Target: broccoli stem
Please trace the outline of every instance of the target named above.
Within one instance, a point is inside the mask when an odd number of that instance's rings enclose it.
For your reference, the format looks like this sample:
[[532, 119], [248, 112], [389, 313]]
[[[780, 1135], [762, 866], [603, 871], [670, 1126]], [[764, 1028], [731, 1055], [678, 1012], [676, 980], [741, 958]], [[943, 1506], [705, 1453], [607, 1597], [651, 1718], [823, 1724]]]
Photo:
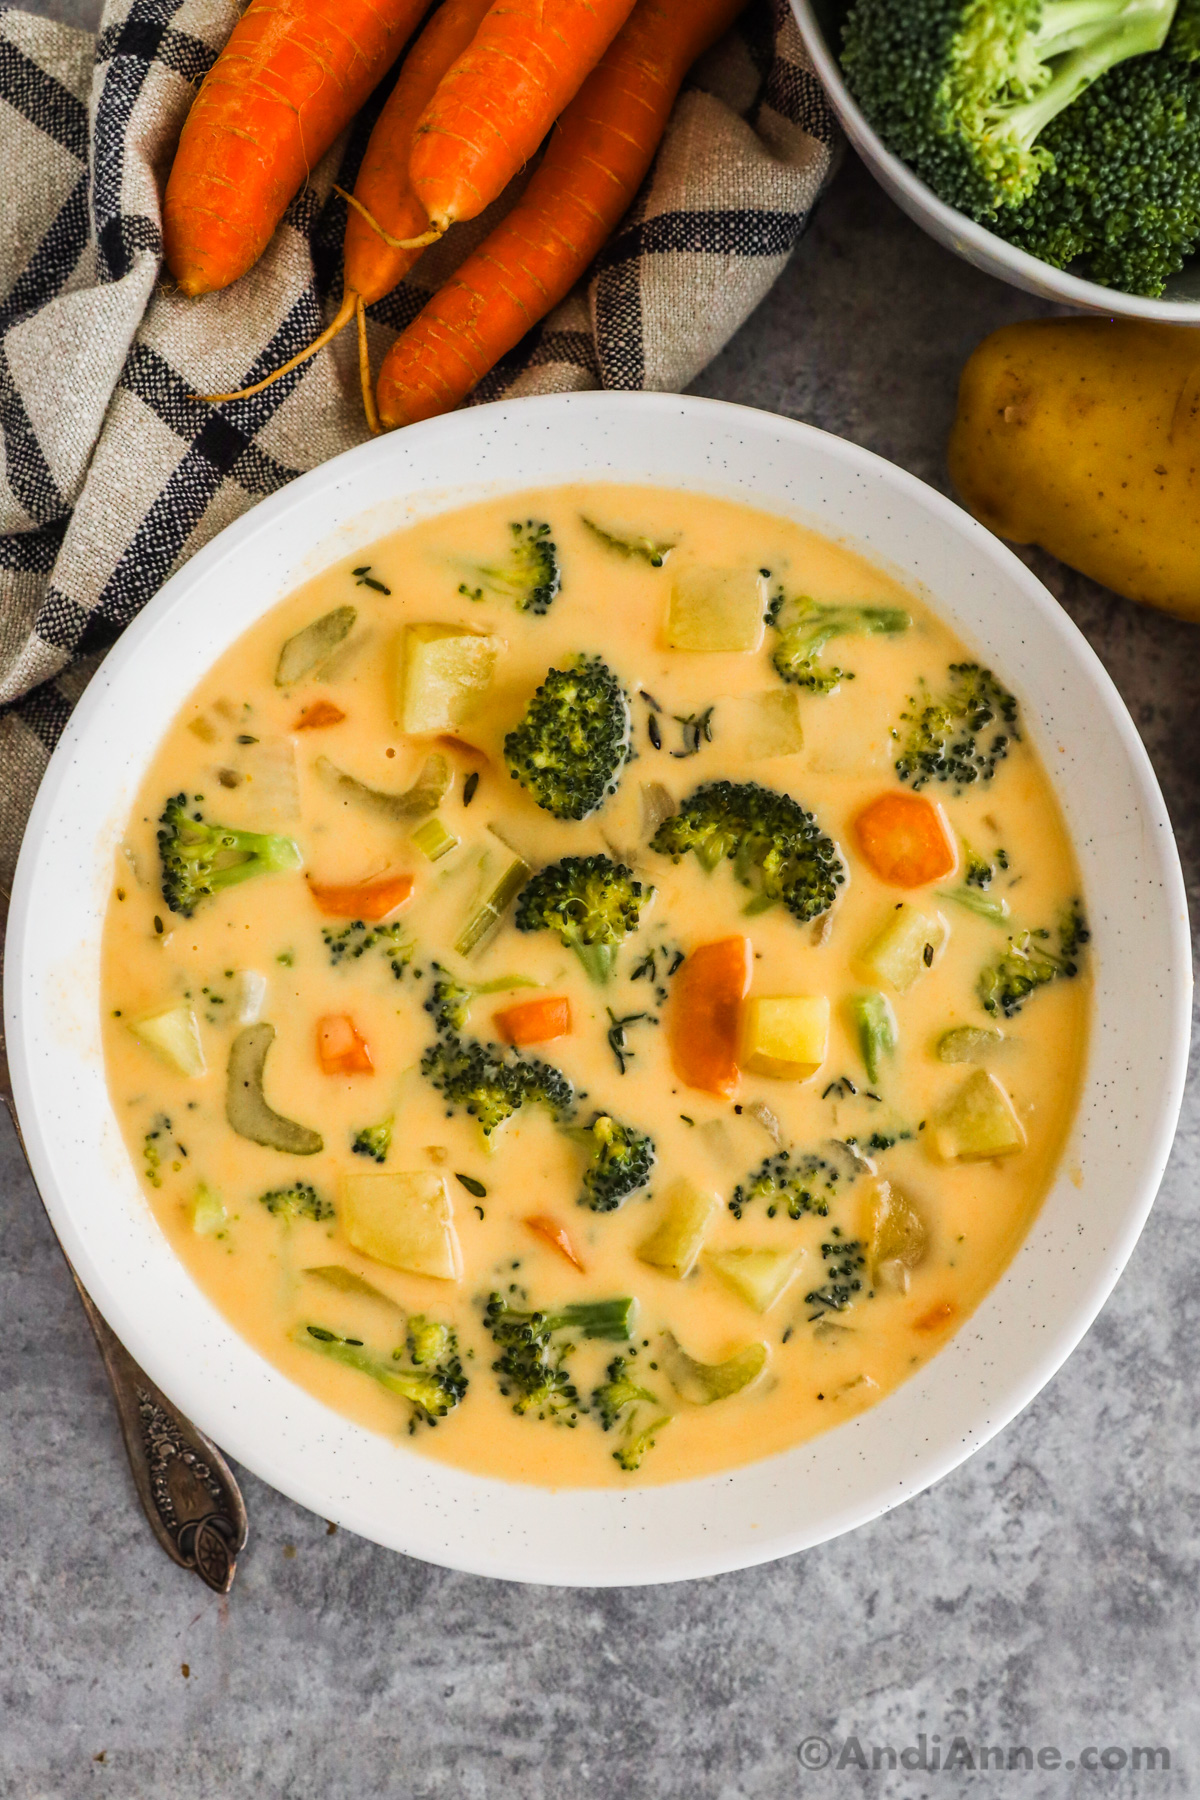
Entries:
[[379, 1360], [364, 1347], [318, 1327], [298, 1326], [292, 1334], [294, 1341], [369, 1376], [389, 1391], [407, 1401], [429, 1417], [436, 1418], [451, 1409], [445, 1386], [433, 1375], [404, 1369]]
[[578, 957], [589, 979], [596, 985], [605, 985], [610, 981], [615, 969], [619, 945], [610, 943], [584, 943], [572, 937], [568, 943]]
[[1134, 8], [1124, 0], [1047, 0], [1032, 47], [1041, 62], [1060, 57], [1047, 83], [1026, 102], [1000, 112], [1005, 134], [1025, 150], [1031, 149], [1044, 128], [1088, 86], [1115, 65], [1131, 57], [1160, 50], [1173, 18], [1176, 0], [1143, 0]]
[[886, 996], [879, 992], [869, 992], [856, 997], [852, 1003], [852, 1011], [857, 1030], [860, 1051], [869, 1080], [874, 1084], [878, 1080], [884, 1057], [893, 1054], [897, 1045], [897, 1028], [894, 1012]]
[[599, 1301], [570, 1303], [561, 1309], [543, 1314], [547, 1327], [553, 1332], [564, 1330], [578, 1330], [584, 1338], [624, 1341], [631, 1337], [636, 1301], [632, 1296]]

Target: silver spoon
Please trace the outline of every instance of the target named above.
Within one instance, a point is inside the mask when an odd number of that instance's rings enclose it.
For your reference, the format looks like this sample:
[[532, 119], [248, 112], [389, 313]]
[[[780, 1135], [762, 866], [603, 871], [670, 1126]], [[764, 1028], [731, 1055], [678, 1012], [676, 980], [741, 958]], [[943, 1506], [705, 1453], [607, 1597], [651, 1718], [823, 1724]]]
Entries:
[[[193, 1570], [217, 1593], [229, 1592], [236, 1573], [237, 1559], [247, 1540], [248, 1524], [245, 1506], [236, 1480], [218, 1448], [175, 1407], [130, 1356], [101, 1315], [63, 1253], [94, 1334], [111, 1386], [138, 1496], [159, 1544], [178, 1565]], [[25, 1147], [16, 1110], [0, 1014], [0, 1095], [10, 1114], [23, 1152]], [[0, 965], [2, 965], [9, 896], [0, 889]]]

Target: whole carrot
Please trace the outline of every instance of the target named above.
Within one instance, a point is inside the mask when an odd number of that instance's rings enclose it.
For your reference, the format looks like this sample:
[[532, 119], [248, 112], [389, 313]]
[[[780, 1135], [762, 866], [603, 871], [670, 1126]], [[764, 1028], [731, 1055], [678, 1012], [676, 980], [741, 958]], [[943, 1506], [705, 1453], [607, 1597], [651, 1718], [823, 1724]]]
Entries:
[[452, 222], [477, 217], [533, 155], [557, 117], [568, 104], [630, 14], [634, 0], [495, 0], [472, 42], [441, 83], [418, 124], [410, 165], [411, 183], [429, 218], [428, 241], [444, 232]]
[[167, 263], [180, 288], [191, 296], [225, 288], [252, 267], [265, 248], [292, 197], [386, 71], [425, 10], [429, 0], [252, 0], [197, 94], [184, 125], [164, 197], [164, 242]]
[[393, 427], [440, 414], [456, 406], [510, 348], [566, 295], [602, 247], [629, 206], [650, 165], [684, 75], [692, 62], [728, 28], [745, 0], [642, 0], [561, 118], [541, 164], [518, 203], [395, 342], [381, 369], [377, 401], [382, 423]]

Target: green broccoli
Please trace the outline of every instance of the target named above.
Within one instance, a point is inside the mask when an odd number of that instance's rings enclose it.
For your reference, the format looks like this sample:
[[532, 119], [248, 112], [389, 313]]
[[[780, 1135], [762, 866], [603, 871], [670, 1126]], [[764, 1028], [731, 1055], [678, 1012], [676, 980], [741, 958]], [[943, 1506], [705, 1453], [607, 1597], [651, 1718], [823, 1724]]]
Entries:
[[[298, 1326], [292, 1334], [292, 1340], [371, 1377], [390, 1392], [407, 1401], [412, 1409], [408, 1430], [413, 1433], [422, 1422], [433, 1426], [457, 1407], [470, 1385], [461, 1364], [455, 1333], [449, 1327], [433, 1325], [419, 1317], [409, 1321], [407, 1349], [414, 1368], [398, 1366], [403, 1352], [396, 1350], [388, 1361], [371, 1353], [359, 1339], [344, 1337], [318, 1325]], [[423, 1351], [418, 1357], [414, 1344]]]
[[1002, 956], [983, 970], [977, 983], [977, 994], [986, 1013], [1012, 1018], [1036, 989], [1060, 978], [1073, 978], [1079, 973], [1080, 955], [1090, 936], [1080, 902], [1074, 900], [1065, 912], [1054, 934], [1047, 930], [1026, 931], [1011, 939]]
[[[903, 734], [898, 726], [891, 735], [903, 746], [895, 764], [896, 773], [917, 791], [933, 780], [951, 785], [958, 791], [974, 782], [991, 780], [1013, 741], [1019, 741], [1017, 701], [988, 670], [972, 663], [950, 664], [947, 688], [939, 698], [912, 697], [909, 704], [914, 710], [901, 714], [901, 723], [909, 729]], [[1000, 727], [985, 739], [989, 727]]]
[[1125, 0], [905, 0], [856, 0], [844, 25], [842, 63], [851, 92], [889, 149], [911, 166], [942, 200], [977, 219], [990, 220], [1027, 199], [1054, 164], [1054, 156], [1039, 136], [1095, 80], [1124, 60], [1161, 49], [1171, 23], [1176, 0], [1148, 0], [1134, 7]]
[[510, 1305], [499, 1293], [493, 1292], [485, 1304], [484, 1321], [501, 1354], [491, 1367], [500, 1378], [500, 1394], [513, 1398], [513, 1411], [519, 1414], [536, 1413], [539, 1418], [552, 1418], [573, 1426], [582, 1408], [577, 1388], [568, 1380], [566, 1364], [575, 1346], [572, 1338], [563, 1335], [576, 1332], [582, 1338], [625, 1342], [630, 1338], [636, 1302], [628, 1297], [605, 1301], [572, 1303], [554, 1311], [523, 1311]]
[[530, 880], [519, 895], [514, 922], [518, 931], [527, 932], [549, 929], [557, 932], [565, 946], [575, 951], [591, 981], [603, 984], [611, 979], [620, 947], [628, 935], [637, 930], [641, 912], [653, 896], [654, 890], [644, 888], [627, 867], [599, 854], [582, 857], [569, 857], [548, 866]]
[[1054, 162], [1031, 195], [1016, 210], [1003, 212], [992, 228], [1012, 243], [1056, 267], [1079, 265], [1078, 272], [1101, 284], [1154, 298], [1200, 244], [1200, 0], [1180, 0], [1166, 44], [1157, 55], [1136, 58], [1105, 74], [1048, 128], [1042, 143]]
[[415, 954], [415, 941], [408, 935], [404, 926], [398, 923], [369, 925], [362, 921], [353, 921], [338, 929], [327, 927], [322, 928], [322, 937], [332, 966], [359, 959], [377, 947], [398, 981]]
[[288, 1187], [268, 1191], [259, 1196], [261, 1203], [274, 1215], [288, 1219], [306, 1218], [315, 1222], [325, 1222], [334, 1219], [334, 1207], [310, 1184], [298, 1180]]
[[824, 695], [835, 690], [843, 679], [853, 679], [853, 674], [820, 660], [821, 653], [832, 639], [848, 635], [897, 634], [910, 628], [911, 617], [904, 609], [820, 604], [804, 596], [788, 600], [781, 593], [772, 603], [766, 618], [780, 635], [772, 654], [773, 667], [784, 681]]
[[619, 773], [630, 752], [631, 717], [628, 697], [617, 678], [601, 659], [579, 656], [565, 670], [551, 669], [536, 691], [519, 726], [506, 736], [504, 750], [511, 776], [525, 787], [538, 806], [560, 819], [579, 820], [591, 814], [616, 787]]
[[435, 977], [423, 1009], [430, 1014], [438, 1033], [462, 1033], [466, 1027], [470, 1006], [476, 997], [528, 987], [535, 987], [539, 984], [527, 976], [504, 975], [482, 983], [464, 983], [435, 961], [432, 965]]
[[817, 1309], [809, 1315], [810, 1322], [828, 1311], [843, 1311], [862, 1288], [862, 1274], [866, 1267], [865, 1244], [860, 1240], [843, 1240], [836, 1226], [833, 1230], [834, 1241], [821, 1243], [822, 1260], [828, 1265], [823, 1272], [826, 1278], [824, 1285], [805, 1294], [805, 1301]]
[[481, 600], [485, 591], [503, 599], [511, 599], [519, 610], [541, 616], [546, 613], [560, 590], [561, 578], [556, 546], [550, 536], [549, 523], [527, 520], [509, 524], [512, 541], [505, 562], [494, 564], [471, 564], [471, 574], [477, 585], [461, 582], [457, 592], [472, 600]]
[[583, 1176], [583, 1191], [577, 1203], [597, 1212], [615, 1211], [624, 1199], [647, 1183], [656, 1159], [655, 1145], [650, 1137], [631, 1126], [620, 1124], [607, 1114], [597, 1112], [588, 1126], [572, 1129], [568, 1134], [588, 1152], [589, 1161]]
[[352, 1153], [369, 1158], [379, 1164], [385, 1163], [389, 1154], [394, 1120], [390, 1114], [386, 1119], [375, 1125], [362, 1128], [352, 1138], [351, 1147]]
[[1009, 859], [1005, 850], [998, 849], [991, 860], [980, 855], [964, 842], [962, 847], [964, 856], [964, 885], [982, 890], [988, 889], [998, 873], [1008, 871]]
[[624, 1423], [626, 1412], [641, 1403], [660, 1404], [656, 1395], [636, 1382], [628, 1371], [628, 1359], [623, 1355], [618, 1355], [608, 1364], [604, 1383], [592, 1391], [591, 1403], [605, 1432]]
[[291, 838], [261, 834], [207, 822], [198, 808], [189, 813], [187, 795], [181, 792], [167, 800], [159, 824], [157, 839], [162, 869], [161, 890], [169, 910], [191, 918], [197, 905], [227, 888], [260, 874], [296, 870], [302, 866], [301, 851]]
[[496, 1045], [485, 1045], [450, 1032], [424, 1051], [420, 1070], [445, 1097], [451, 1109], [461, 1108], [478, 1120], [485, 1139], [490, 1139], [495, 1131], [526, 1104], [543, 1104], [556, 1121], [569, 1112], [575, 1099], [572, 1084], [560, 1071], [537, 1059], [525, 1059], [503, 1053]]
[[636, 1472], [648, 1451], [654, 1447], [659, 1433], [672, 1422], [672, 1414], [663, 1414], [646, 1427], [636, 1431], [632, 1424], [627, 1430], [624, 1440], [613, 1453], [613, 1458], [625, 1472]]
[[826, 1159], [814, 1153], [796, 1155], [785, 1149], [768, 1156], [754, 1172], [735, 1188], [728, 1209], [740, 1220], [746, 1208], [758, 1200], [765, 1200], [767, 1217], [774, 1217], [781, 1211], [795, 1221], [807, 1214], [826, 1215], [829, 1210], [829, 1201], [842, 1177], [842, 1172]]
[[752, 783], [720, 781], [697, 788], [676, 814], [662, 822], [651, 841], [651, 848], [676, 860], [693, 851], [704, 868], [710, 872], [725, 858], [732, 860], [736, 879], [756, 893], [755, 910], [780, 900], [801, 924], [815, 918], [830, 908], [846, 875], [833, 842], [819, 828], [813, 816], [789, 796]]

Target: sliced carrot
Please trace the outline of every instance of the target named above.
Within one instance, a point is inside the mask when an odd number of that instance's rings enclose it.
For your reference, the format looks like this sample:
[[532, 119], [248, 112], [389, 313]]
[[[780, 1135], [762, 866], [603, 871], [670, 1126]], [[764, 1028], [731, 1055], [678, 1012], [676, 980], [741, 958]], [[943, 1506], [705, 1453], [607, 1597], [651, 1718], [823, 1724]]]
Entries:
[[913, 1329], [922, 1332], [930, 1332], [940, 1329], [950, 1322], [958, 1310], [956, 1304], [949, 1302], [943, 1302], [934, 1305], [913, 1323]]
[[954, 841], [940, 807], [924, 797], [901, 791], [890, 791], [878, 797], [856, 816], [855, 829], [861, 853], [876, 875], [890, 885], [907, 888], [923, 886], [951, 875], [958, 861]]
[[368, 1045], [356, 1028], [352, 1019], [346, 1015], [326, 1015], [317, 1022], [317, 1045], [318, 1059], [323, 1073], [331, 1075], [343, 1074], [374, 1073], [374, 1068]]
[[166, 187], [162, 214], [166, 261], [180, 289], [192, 297], [225, 288], [258, 261], [290, 201], [396, 57], [427, 6], [427, 0], [251, 0], [197, 94], [186, 119]]
[[742, 1002], [749, 987], [752, 970], [752, 951], [749, 939], [738, 935], [700, 946], [686, 959], [674, 979], [669, 1009], [669, 1040], [674, 1072], [689, 1086], [726, 1098], [735, 1093], [739, 1079], [738, 1051]]
[[325, 699], [319, 699], [304, 707], [294, 723], [293, 730], [322, 729], [342, 722], [346, 716], [345, 712], [335, 704]]
[[477, 217], [531, 158], [632, 11], [633, 0], [495, 0], [468, 47], [445, 76], [417, 124], [409, 171], [411, 184], [428, 217], [431, 237], [442, 234], [453, 222]]
[[412, 875], [402, 874], [362, 884], [350, 885], [324, 885], [309, 881], [310, 892], [320, 911], [328, 916], [372, 922], [381, 922], [409, 900], [413, 892], [414, 882]]
[[533, 1215], [525, 1218], [522, 1222], [536, 1235], [560, 1253], [580, 1272], [585, 1272], [585, 1265], [574, 1248], [565, 1227], [548, 1215]]
[[495, 1013], [493, 1022], [502, 1040], [517, 1047], [547, 1041], [569, 1034], [572, 1029], [570, 1001], [566, 996], [539, 997], [510, 1006]]
[[393, 427], [434, 416], [455, 408], [500, 359], [572, 289], [627, 211], [649, 167], [687, 68], [733, 22], [745, 0], [642, 0], [556, 124], [539, 167], [509, 214], [463, 263], [390, 349], [379, 376], [378, 403], [382, 424]]

